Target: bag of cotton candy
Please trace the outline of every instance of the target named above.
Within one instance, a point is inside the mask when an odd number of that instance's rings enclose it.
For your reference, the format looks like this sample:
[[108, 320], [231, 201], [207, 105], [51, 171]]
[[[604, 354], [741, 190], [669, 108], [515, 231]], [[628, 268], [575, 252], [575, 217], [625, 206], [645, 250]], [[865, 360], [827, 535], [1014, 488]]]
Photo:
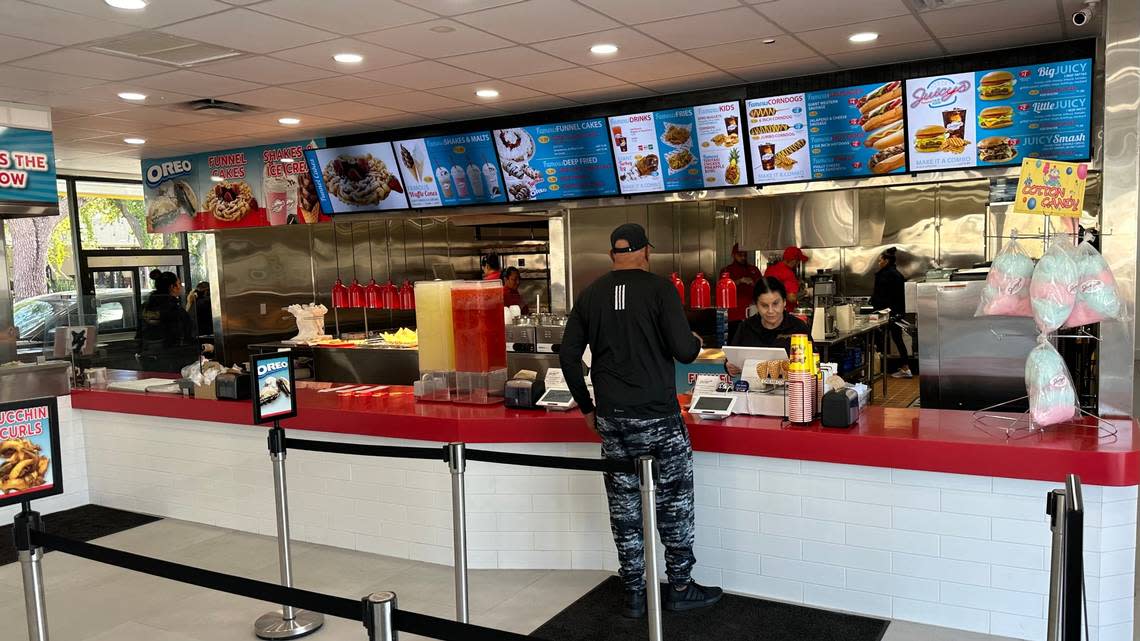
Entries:
[[1045, 254], [1038, 262], [1033, 272], [1030, 288], [1030, 297], [1034, 318], [1040, 332], [1045, 333], [1053, 332], [1064, 325], [1074, 309], [1079, 276], [1075, 247], [1063, 237], [1057, 237], [1051, 244]]
[[995, 257], [988, 275], [975, 316], [999, 316], [1032, 317], [1033, 311], [1030, 302], [1030, 284], [1034, 269], [1034, 262], [1018, 243], [1015, 231], [1010, 240]]
[[1026, 364], [1025, 376], [1028, 392], [1030, 414], [1035, 424], [1042, 426], [1052, 425], [1073, 419], [1077, 412], [1076, 393], [1065, 363], [1054, 347], [1047, 341], [1046, 337], [1042, 336], [1038, 338], [1038, 345], [1030, 352]]
[[1113, 273], [1104, 258], [1087, 239], [1077, 247], [1076, 259], [1079, 275], [1075, 305], [1064, 327], [1076, 327], [1108, 320], [1121, 319], [1124, 315], [1124, 308]]

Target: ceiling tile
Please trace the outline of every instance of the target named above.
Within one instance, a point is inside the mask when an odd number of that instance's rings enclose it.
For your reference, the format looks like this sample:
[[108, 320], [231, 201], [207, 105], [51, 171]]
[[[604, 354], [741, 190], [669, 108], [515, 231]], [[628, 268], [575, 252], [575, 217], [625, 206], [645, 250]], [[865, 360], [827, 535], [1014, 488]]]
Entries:
[[841, 54], [832, 54], [827, 56], [842, 68], [848, 69], [883, 64], [896, 63], [945, 56], [942, 48], [933, 41], [927, 41], [870, 49], [863, 51]]
[[[81, 93], [83, 98], [92, 98], [113, 103], [118, 106], [113, 111], [118, 111], [132, 108], [151, 107], [157, 107], [184, 102], [194, 99], [193, 95], [144, 88], [132, 82], [113, 82], [84, 89]], [[141, 103], [122, 100], [117, 95], [122, 92], [138, 92], [147, 95], [147, 100]]]
[[220, 95], [254, 89], [262, 85], [251, 82], [231, 78], [227, 78], [188, 70], [181, 70], [149, 77], [135, 81], [139, 86], [188, 94], [198, 97], [214, 97]]
[[630, 82], [640, 83], [693, 74], [714, 71], [712, 67], [700, 61], [679, 52], [671, 53], [597, 65], [593, 69]]
[[340, 77], [329, 78], [290, 85], [293, 89], [344, 100], [352, 100], [405, 92], [405, 88], [354, 76], [338, 76]]
[[797, 32], [857, 23], [911, 13], [902, 0], [858, 0], [858, 2], [849, 2], [841, 0], [831, 0], [824, 2], [814, 2], [808, 11], [804, 0], [774, 0], [755, 7], [773, 22], [790, 32]]
[[[533, 44], [534, 48], [538, 49], [581, 65], [591, 65], [653, 55], [673, 51], [670, 47], [632, 29], [623, 27], [589, 34], [547, 41]], [[588, 50], [595, 44], [613, 44], [619, 47], [618, 53], [603, 56], [592, 53]]]
[[689, 0], [580, 0], [585, 4], [594, 8], [626, 24], [634, 24], [680, 17], [727, 8], [738, 7], [740, 3], [735, 0], [704, 0], [700, 2]]
[[255, 78], [259, 83], [275, 85], [292, 83], [325, 78], [335, 75], [333, 71], [297, 64], [263, 56], [250, 56], [195, 66], [196, 71], [239, 79]]
[[468, 103], [446, 97], [424, 92], [410, 92], [402, 94], [398, 94], [361, 100], [366, 103], [402, 111], [413, 112], [449, 109], [456, 109], [470, 106]]
[[[982, 31], [1003, 31], [1010, 28], [1039, 25], [1052, 22], [1059, 23], [1058, 11], [1055, 3], [1038, 0], [1003, 0], [983, 5], [943, 10], [921, 12], [920, 18], [938, 38], [972, 35]], [[1000, 38], [995, 38], [992, 46], [1001, 47], [1005, 45]]]
[[55, 51], [19, 61], [17, 66], [45, 71], [54, 71], [65, 70], [71, 74], [106, 80], [123, 80], [170, 71], [172, 67], [73, 48]]
[[747, 82], [753, 82], [801, 76], [806, 76], [835, 70], [837, 66], [832, 62], [822, 57], [815, 56], [796, 60], [773, 62], [730, 69], [729, 72]]
[[570, 0], [527, 0], [519, 3], [460, 16], [458, 20], [511, 40], [528, 43], [588, 33], [621, 26], [607, 17]]
[[18, 0], [0, 0], [0, 33], [60, 45], [68, 45], [121, 35], [132, 32], [135, 28], [125, 24], [106, 21], [29, 3]]
[[[513, 43], [454, 21], [445, 19], [432, 21], [369, 33], [357, 36], [361, 39], [383, 46], [424, 57], [433, 59], [506, 47]], [[441, 30], [450, 28], [452, 31], [442, 33], [433, 29]]]
[[165, 27], [162, 31], [212, 44], [258, 53], [264, 53], [288, 47], [303, 45], [334, 38], [336, 34], [244, 9], [232, 9], [227, 11]]
[[[912, 15], [906, 15], [874, 21], [795, 33], [803, 42], [824, 54], [845, 53], [892, 45], [929, 40], [930, 36], [918, 21]], [[853, 44], [847, 39], [851, 34], [867, 31], [879, 33], [879, 38], [871, 43]]]
[[108, 117], [123, 119], [142, 126], [153, 125], [177, 125], [201, 123], [212, 120], [216, 117], [199, 113], [158, 107], [138, 107], [125, 111], [108, 113]]
[[62, 142], [68, 142], [103, 137], [114, 133], [108, 131], [66, 126], [61, 126], [57, 124], [53, 124], [53, 142], [57, 143]]
[[426, 111], [425, 113], [429, 116], [452, 122], [492, 117], [504, 115], [506, 112], [498, 109], [469, 105], [463, 107], [434, 111]]
[[[235, 120], [235, 124], [251, 124], [257, 127], [259, 132], [265, 132], [269, 133], [276, 132], [279, 140], [286, 140], [299, 135], [301, 131], [307, 131], [336, 123], [334, 119], [312, 115], [299, 115], [300, 111], [271, 111], [263, 113], [241, 116]], [[294, 126], [283, 126], [278, 123], [278, 119], [286, 116], [299, 117], [302, 121], [300, 125]]]
[[519, 0], [415, 0], [416, 7], [442, 15], [455, 15], [510, 4]]
[[[39, 104], [51, 107], [53, 111], [53, 121], [70, 117], [74, 114], [80, 117], [122, 110], [124, 101], [117, 99], [97, 99], [90, 94], [91, 88], [72, 93], [62, 92], [45, 94]], [[5, 94], [9, 90], [5, 89]]]
[[517, 114], [529, 112], [571, 107], [576, 106], [574, 102], [558, 96], [545, 95], [524, 99], [499, 103], [495, 107], [508, 113]]
[[952, 54], [967, 53], [994, 49], [995, 38], [1000, 38], [1001, 47], [1012, 47], [1031, 44], [1045, 43], [1060, 40], [1063, 36], [1060, 24], [1054, 23], [1008, 29], [1002, 29], [1000, 33], [986, 32], [951, 38], [942, 38], [938, 40]]
[[93, 129], [115, 133], [120, 133], [129, 132], [135, 125], [129, 121], [101, 116], [86, 116], [68, 120], [69, 126], [78, 128]]
[[343, 101], [299, 109], [297, 111], [302, 114], [312, 115], [335, 120], [350, 121], [370, 120], [399, 114], [400, 112], [382, 107], [354, 101]]
[[464, 69], [493, 77], [503, 77], [525, 73], [537, 73], [570, 68], [574, 64], [528, 47], [519, 46], [441, 59], [442, 62]]
[[46, 92], [31, 90], [10, 88], [6, 87], [0, 91], [5, 102], [9, 102], [29, 104], [34, 104], [46, 106], [45, 100], [48, 94]]
[[642, 98], [653, 95], [652, 91], [640, 86], [629, 84], [624, 84], [619, 86], [602, 89], [568, 92], [559, 95], [580, 104], [597, 104], [615, 101]]
[[739, 8], [639, 25], [638, 29], [662, 41], [674, 46], [688, 49], [717, 44], [774, 36], [782, 33], [780, 29], [750, 9]]
[[[493, 108], [498, 104], [504, 102], [529, 98], [542, 95], [540, 92], [500, 80], [490, 80], [481, 82], [433, 89], [432, 93], [479, 105], [487, 106]], [[480, 89], [494, 89], [500, 92], [499, 98], [485, 99], [476, 96], [475, 92]]]
[[220, 99], [253, 106], [271, 109], [290, 109], [311, 106], [335, 101], [335, 99], [314, 94], [278, 87], [268, 87], [249, 91], [220, 96]]
[[39, 91], [65, 92], [100, 84], [99, 80], [35, 70], [21, 68], [8, 65], [0, 65], [0, 87], [9, 87]]
[[5, 62], [44, 53], [55, 48], [54, 45], [47, 44], [12, 36], [0, 35], [0, 62]]
[[590, 69], [580, 68], [576, 68], [550, 72], [515, 77], [508, 79], [513, 83], [541, 91], [558, 95], [569, 92], [593, 90], [624, 85], [623, 81]]
[[[405, 64], [419, 60], [419, 57], [355, 39], [340, 38], [291, 49], [273, 52], [272, 57], [288, 60], [313, 67], [318, 67], [339, 73], [349, 73], [354, 74], [366, 71]], [[339, 53], [355, 53], [364, 56], [362, 63], [348, 64], [338, 63], [332, 57]]]
[[707, 62], [723, 69], [728, 69], [809, 57], [816, 55], [813, 51], [791, 36], [780, 36], [771, 44], [767, 44], [762, 40], [753, 40], [693, 49], [689, 53]]
[[181, 0], [161, 2], [151, 2], [144, 11], [121, 10], [113, 8], [103, 2], [77, 2], [73, 0], [35, 0], [36, 3], [105, 20], [148, 28], [154, 28], [222, 11], [231, 8], [225, 4], [212, 0]]
[[405, 65], [359, 74], [361, 76], [375, 81], [393, 84], [414, 89], [428, 89], [476, 81], [487, 80], [483, 76], [433, 61], [422, 61]]
[[253, 10], [340, 34], [347, 35], [377, 30], [430, 20], [437, 17], [433, 14], [393, 0], [303, 0], [272, 0], [252, 6]]
[[664, 80], [640, 83], [646, 87], [661, 94], [673, 93], [739, 84], [739, 80], [734, 76], [725, 72], [715, 71], [707, 73], [688, 75]]

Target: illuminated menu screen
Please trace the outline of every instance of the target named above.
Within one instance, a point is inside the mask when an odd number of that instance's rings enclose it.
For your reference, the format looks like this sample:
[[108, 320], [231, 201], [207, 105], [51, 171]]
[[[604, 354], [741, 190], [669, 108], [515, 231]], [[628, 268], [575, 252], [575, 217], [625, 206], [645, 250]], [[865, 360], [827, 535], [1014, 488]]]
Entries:
[[393, 145], [410, 204], [413, 208], [481, 204], [506, 202], [504, 187], [496, 157], [491, 131], [396, 141]]
[[405, 186], [401, 180], [391, 142], [328, 149], [305, 150], [306, 158], [322, 210], [328, 214], [408, 209], [408, 202]]
[[1066, 161], [1089, 159], [1090, 149], [1092, 59], [1069, 61], [920, 78], [906, 81], [906, 106], [911, 169], [916, 171], [1015, 165], [1027, 156]]
[[493, 135], [508, 199], [512, 202], [534, 201], [618, 195], [618, 190], [613, 158], [605, 120], [600, 118], [535, 126], [495, 130]]

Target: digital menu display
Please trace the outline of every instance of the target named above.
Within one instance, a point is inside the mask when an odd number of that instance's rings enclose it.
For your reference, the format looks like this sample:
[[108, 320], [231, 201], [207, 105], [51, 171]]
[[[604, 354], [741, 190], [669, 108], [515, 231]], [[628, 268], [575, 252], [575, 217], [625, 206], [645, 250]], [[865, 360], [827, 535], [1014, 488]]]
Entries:
[[511, 202], [618, 195], [617, 182], [605, 120], [599, 118], [535, 126], [495, 130], [493, 134], [508, 198]]
[[271, 419], [277, 421], [297, 416], [297, 408], [295, 372], [292, 352], [285, 351], [253, 356], [251, 360], [251, 373], [254, 390], [253, 406], [255, 423], [261, 423]]
[[807, 144], [808, 139], [806, 98], [804, 93], [749, 100], [746, 105], [747, 131], [752, 151], [752, 172], [754, 182], [758, 184], [803, 181], [811, 180], [810, 149]]
[[4, 490], [0, 494], [0, 507], [60, 494], [64, 491], [62, 472], [61, 449], [57, 400], [53, 397], [10, 403], [0, 404], [0, 467], [0, 481]]
[[897, 81], [883, 84], [870, 84], [806, 93], [805, 96], [812, 179], [832, 179], [904, 172], [906, 164], [906, 148], [901, 135], [904, 127], [903, 114], [902, 83]]
[[397, 141], [394, 145], [410, 205], [415, 208], [507, 202], [502, 179], [495, 155], [491, 131], [464, 134]]
[[306, 158], [322, 209], [325, 213], [332, 214], [407, 209], [409, 205], [404, 184], [399, 177], [398, 166], [391, 142], [327, 149], [305, 150]]
[[1076, 60], [914, 79], [906, 81], [906, 103], [912, 171], [1012, 165], [1019, 164], [1024, 157], [1030, 156], [1056, 160], [1086, 160], [1090, 153], [1092, 59]]
[[622, 194], [701, 189], [708, 187], [737, 185], [743, 178], [743, 145], [740, 132], [741, 121], [738, 101], [701, 106], [624, 115], [609, 118], [611, 141], [617, 163], [620, 190]]

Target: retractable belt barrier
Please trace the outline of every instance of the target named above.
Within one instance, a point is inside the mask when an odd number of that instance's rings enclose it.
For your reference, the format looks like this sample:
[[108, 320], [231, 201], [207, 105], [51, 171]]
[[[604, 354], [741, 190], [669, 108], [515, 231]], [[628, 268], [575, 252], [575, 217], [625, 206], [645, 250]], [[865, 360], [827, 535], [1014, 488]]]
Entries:
[[526, 454], [470, 449], [466, 449], [466, 458], [470, 460], [510, 465], [613, 473], [624, 473], [637, 474], [639, 470], [636, 462], [631, 460], [603, 459], [587, 459], [571, 457]]
[[376, 457], [434, 460], [444, 462], [448, 460], [448, 446], [430, 448], [426, 447], [414, 447], [379, 445], [369, 445], [298, 439], [286, 437], [284, 441], [286, 448], [310, 451]]

